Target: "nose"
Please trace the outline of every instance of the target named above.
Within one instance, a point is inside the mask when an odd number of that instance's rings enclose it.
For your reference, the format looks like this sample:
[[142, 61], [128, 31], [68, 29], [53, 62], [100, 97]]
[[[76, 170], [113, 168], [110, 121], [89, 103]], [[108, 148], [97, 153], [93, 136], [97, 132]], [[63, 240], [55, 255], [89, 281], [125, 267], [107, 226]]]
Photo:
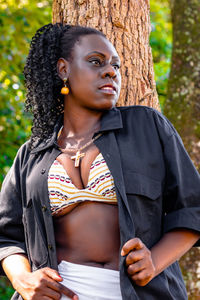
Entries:
[[116, 69], [111, 64], [107, 64], [104, 68], [102, 74], [102, 78], [108, 77], [113, 78], [117, 77], [116, 76]]

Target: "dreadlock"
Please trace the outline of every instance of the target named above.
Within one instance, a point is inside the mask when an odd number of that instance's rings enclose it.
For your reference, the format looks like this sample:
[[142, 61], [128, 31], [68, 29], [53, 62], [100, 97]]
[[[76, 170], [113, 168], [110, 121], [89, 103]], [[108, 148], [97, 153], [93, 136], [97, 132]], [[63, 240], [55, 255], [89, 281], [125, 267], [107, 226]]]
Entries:
[[92, 34], [97, 34], [106, 37], [103, 33], [93, 28], [80, 26], [64, 25], [60, 23], [55, 24], [49, 24], [40, 28], [33, 37], [30, 45], [30, 49], [24, 69], [25, 83], [27, 91], [25, 105], [26, 110], [31, 112], [33, 115], [33, 120], [32, 133], [30, 143], [30, 148], [34, 148], [34, 144], [39, 140], [43, 140], [49, 138], [53, 131], [56, 122], [58, 118], [63, 112], [64, 97], [60, 93], [63, 83], [57, 73], [57, 62], [60, 57], [62, 57], [68, 60], [72, 57], [72, 53], [75, 43], [79, 40], [81, 36]]

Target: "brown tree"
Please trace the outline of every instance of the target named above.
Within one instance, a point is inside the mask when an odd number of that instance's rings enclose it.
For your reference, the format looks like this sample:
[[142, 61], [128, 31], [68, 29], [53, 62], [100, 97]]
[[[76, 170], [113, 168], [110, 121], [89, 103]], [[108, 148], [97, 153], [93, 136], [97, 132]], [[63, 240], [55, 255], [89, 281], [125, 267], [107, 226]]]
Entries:
[[[149, 43], [150, 26], [149, 9], [149, 0], [132, 0], [134, 1], [124, 0], [53, 0], [53, 23], [60, 22], [68, 24], [75, 24], [91, 26], [103, 31], [106, 35], [114, 44], [120, 56], [122, 63], [122, 89], [118, 105], [129, 105], [138, 104], [150, 106], [160, 110], [154, 79], [153, 64], [151, 50]], [[173, 97], [174, 91], [172, 88], [166, 107], [165, 112], [178, 129], [177, 116], [180, 116], [175, 112], [179, 111], [180, 115], [184, 108], [185, 103], [179, 107], [180, 102], [174, 105], [173, 101], [176, 96]], [[194, 270], [196, 266], [194, 258], [196, 256], [190, 254], [191, 258], [189, 258], [190, 268], [190, 272], [188, 272], [188, 255], [182, 262], [182, 269], [188, 284], [189, 292], [191, 296], [190, 300], [200, 298], [193, 298], [195, 294], [195, 290], [190, 290], [192, 280], [188, 280], [188, 275], [194, 274]], [[179, 60], [177, 56], [173, 56], [174, 63], [178, 63], [180, 68], [183, 62]], [[171, 0], [173, 3], [180, 4], [188, 0], [175, 1]], [[178, 82], [179, 73], [176, 76], [176, 67], [173, 74]], [[191, 66], [197, 65], [196, 60], [190, 63]], [[175, 113], [170, 114], [171, 106]], [[193, 0], [189, 1], [199, 3], [199, 1]], [[184, 91], [177, 91], [184, 95]], [[183, 124], [186, 119], [183, 118]], [[176, 9], [177, 16], [179, 15]]]
[[121, 94], [117, 105], [131, 105], [138, 104], [150, 106], [159, 110], [160, 108], [156, 91], [154, 77], [153, 65], [151, 49], [149, 45], [150, 24], [149, 9], [149, 0], [139, 0], [135, 1], [121, 0], [54, 0], [53, 5], [53, 23], [60, 22], [74, 25], [76, 24], [94, 27], [104, 32], [108, 38], [114, 45], [118, 52], [122, 62], [122, 66], [121, 70], [122, 76], [122, 85]]
[[[180, 1], [170, 0], [171, 6], [173, 29], [173, 48], [171, 68], [168, 90], [168, 94], [165, 106], [164, 112], [179, 132], [188, 151], [197, 168], [200, 170], [200, 26], [200, 1], [192, 0], [178, 0]], [[195, 300], [200, 299], [199, 278], [199, 274], [196, 272], [199, 270], [200, 254], [200, 250], [197, 248], [192, 248], [180, 261], [181, 266], [187, 286], [188, 294], [190, 300]]]
[[197, 167], [200, 171], [200, 24], [200, 1], [194, 0], [181, 0], [179, 1], [171, 0], [171, 6], [173, 29], [173, 46], [171, 70], [170, 74], [167, 99], [165, 106], [164, 112], [179, 132], [189, 153]]

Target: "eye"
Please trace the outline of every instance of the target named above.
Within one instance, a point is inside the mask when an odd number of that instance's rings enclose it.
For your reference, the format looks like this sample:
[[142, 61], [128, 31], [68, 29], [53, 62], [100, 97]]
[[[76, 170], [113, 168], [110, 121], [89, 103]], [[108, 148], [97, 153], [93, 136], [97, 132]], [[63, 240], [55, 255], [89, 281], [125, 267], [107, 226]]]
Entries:
[[100, 59], [94, 58], [95, 59], [90, 59], [89, 62], [96, 66], [100, 66], [101, 64], [101, 63]]
[[117, 70], [121, 69], [120, 68], [120, 65], [118, 64], [113, 64], [113, 67]]

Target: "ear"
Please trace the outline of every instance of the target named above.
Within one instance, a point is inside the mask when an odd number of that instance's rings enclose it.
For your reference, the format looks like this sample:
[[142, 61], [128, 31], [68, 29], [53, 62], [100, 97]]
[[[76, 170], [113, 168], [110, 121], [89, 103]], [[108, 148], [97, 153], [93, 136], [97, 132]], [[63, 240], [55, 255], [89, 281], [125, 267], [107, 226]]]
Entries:
[[58, 62], [57, 63], [57, 72], [59, 76], [63, 81], [64, 78], [68, 78], [69, 76], [69, 71], [70, 73], [69, 66], [69, 62], [63, 58], [59, 58]]

